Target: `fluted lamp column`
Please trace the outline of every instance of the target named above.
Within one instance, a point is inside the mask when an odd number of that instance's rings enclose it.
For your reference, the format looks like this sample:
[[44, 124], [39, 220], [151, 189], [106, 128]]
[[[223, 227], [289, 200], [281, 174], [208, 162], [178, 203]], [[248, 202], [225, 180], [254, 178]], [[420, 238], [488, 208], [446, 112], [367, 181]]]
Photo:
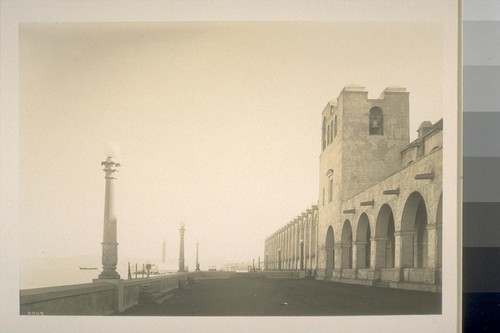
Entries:
[[181, 226], [179, 230], [180, 232], [180, 241], [179, 260], [179, 268], [178, 272], [184, 272], [185, 270], [184, 248], [184, 243], [185, 225], [183, 224], [181, 224]]
[[117, 263], [118, 259], [117, 254], [117, 249], [118, 245], [117, 240], [117, 221], [114, 212], [114, 183], [115, 177], [112, 175], [118, 170], [115, 168], [120, 167], [120, 164], [113, 161], [111, 157], [107, 157], [107, 159], [100, 164], [104, 166], [105, 177], [106, 181], [105, 186], [105, 197], [104, 220], [103, 238], [102, 247], [102, 260], [103, 270], [98, 277], [100, 279], [120, 279], [120, 276], [116, 270]]
[[198, 259], [198, 256], [199, 244], [197, 241], [196, 246], [196, 271], [200, 271], [200, 267]]

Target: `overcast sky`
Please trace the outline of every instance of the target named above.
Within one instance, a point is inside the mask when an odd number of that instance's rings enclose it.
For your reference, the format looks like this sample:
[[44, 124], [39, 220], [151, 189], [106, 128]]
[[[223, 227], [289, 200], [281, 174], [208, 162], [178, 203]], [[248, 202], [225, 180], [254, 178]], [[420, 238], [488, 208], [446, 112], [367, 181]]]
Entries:
[[443, 41], [439, 26], [427, 23], [196, 23], [24, 24], [20, 26], [20, 226], [21, 257], [92, 255], [101, 256], [105, 180], [101, 165], [108, 142], [115, 142], [122, 149], [117, 161], [123, 165], [117, 174], [115, 210], [118, 221], [119, 258], [141, 257], [160, 262], [163, 239], [167, 241], [167, 255], [170, 260], [178, 259], [179, 223], [186, 224], [186, 263], [194, 268], [196, 241], [200, 242], [200, 260], [203, 269], [215, 259], [231, 262], [249, 261], [263, 255], [264, 238], [318, 201], [321, 112], [328, 101], [337, 97], [343, 86], [354, 83], [365, 86], [371, 98], [377, 98], [386, 85], [405, 86], [410, 93], [410, 112], [412, 140], [416, 135], [416, 129], [423, 120], [438, 121], [443, 115]]

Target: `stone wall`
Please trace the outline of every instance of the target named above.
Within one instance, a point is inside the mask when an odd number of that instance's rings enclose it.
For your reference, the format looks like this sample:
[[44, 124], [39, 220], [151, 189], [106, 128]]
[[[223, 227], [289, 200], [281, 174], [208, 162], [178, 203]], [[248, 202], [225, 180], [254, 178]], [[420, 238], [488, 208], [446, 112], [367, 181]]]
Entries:
[[305, 278], [305, 272], [303, 271], [262, 271], [264, 272], [260, 272], [260, 275], [266, 278]]
[[313, 205], [296, 218], [281, 228], [266, 239], [264, 246], [264, 270], [290, 270], [288, 271], [303, 270], [309, 274], [313, 273], [317, 260], [317, 244], [318, 209], [316, 205]]
[[[328, 223], [328, 220], [320, 218], [320, 236], [318, 242], [319, 249], [318, 278], [325, 278], [326, 260], [326, 231], [329, 227], [333, 228], [335, 248], [335, 269], [331, 280], [352, 283], [354, 279], [366, 279], [362, 265], [356, 261], [361, 257], [356, 253], [366, 244], [358, 241], [361, 237], [357, 234], [363, 230], [361, 222], [365, 220], [370, 231], [371, 248], [370, 255], [370, 268], [375, 270], [371, 278], [375, 280], [397, 282], [389, 284], [391, 287], [417, 290], [434, 291], [440, 290], [440, 274], [441, 266], [440, 249], [442, 245], [442, 228], [451, 226], [442, 226], [442, 221], [439, 215], [442, 192], [442, 148], [438, 148], [405, 168], [403, 170], [342, 203], [339, 208], [342, 215], [340, 223]], [[405, 260], [405, 251], [409, 249], [403, 245], [406, 230], [403, 224], [405, 212], [409, 205], [409, 201], [416, 192], [420, 196], [425, 204], [426, 225], [428, 236], [426, 248], [426, 267], [413, 267], [415, 263]], [[378, 245], [381, 241], [378, 231], [384, 208], [391, 209], [394, 219], [394, 226], [396, 233], [395, 268], [385, 268], [379, 261], [379, 255], [382, 247]], [[345, 250], [343, 253], [343, 245], [351, 246], [352, 256], [351, 268], [359, 270], [358, 276], [347, 276], [345, 268], [350, 268], [345, 263]], [[346, 222], [351, 226], [351, 244], [345, 244], [342, 238]], [[432, 178], [419, 180], [418, 176], [432, 174]], [[398, 190], [397, 194], [385, 194], [387, 190]]]
[[107, 283], [89, 283], [85, 284], [21, 290], [20, 295], [20, 315], [104, 315], [114, 313], [114, 286]]
[[221, 279], [234, 277], [238, 273], [234, 271], [198, 271], [190, 273], [189, 274], [189, 278], [198, 279]]
[[108, 280], [104, 282], [100, 280], [96, 280], [92, 283], [73, 285], [42, 288], [28, 289], [20, 291], [20, 315], [106, 315], [123, 311], [135, 305], [139, 304], [141, 296], [145, 293], [149, 294], [162, 293], [166, 293], [179, 287], [179, 285], [184, 285], [187, 280], [188, 274], [186, 273], [173, 274], [141, 279], [123, 280]]
[[443, 126], [442, 119], [434, 124], [426, 134], [420, 137], [415, 140], [402, 150], [401, 155], [401, 169], [409, 165], [431, 153], [436, 150], [443, 147], [442, 126]]

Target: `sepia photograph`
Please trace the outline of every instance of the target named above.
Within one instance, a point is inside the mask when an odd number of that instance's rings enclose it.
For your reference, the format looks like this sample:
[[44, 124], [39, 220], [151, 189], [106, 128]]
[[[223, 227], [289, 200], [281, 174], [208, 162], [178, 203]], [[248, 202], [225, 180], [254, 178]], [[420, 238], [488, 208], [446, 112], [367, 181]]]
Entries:
[[[232, 328], [248, 325], [270, 329], [291, 318], [282, 328], [293, 332], [297, 315], [311, 325], [344, 323], [344, 330], [362, 331], [363, 322], [379, 324], [391, 319], [395, 325], [387, 331], [398, 331], [407, 319], [435, 329], [457, 327], [457, 248], [456, 190], [458, 25], [458, 5], [452, 1], [437, 6], [429, 2], [397, 9], [407, 16], [369, 18], [355, 9], [368, 2], [362, 1], [348, 10], [344, 5], [336, 8], [353, 16], [331, 18], [235, 16], [230, 9], [225, 19], [193, 14], [171, 14], [159, 19], [74, 19], [20, 20], [17, 24], [18, 103], [17, 116], [17, 157], [16, 264], [17, 322], [34, 316], [86, 323], [85, 316], [106, 317], [130, 329], [128, 319], [151, 320], [147, 325], [188, 327], [197, 332], [210, 317]], [[380, 10], [390, 7], [389, 1], [380, 1]], [[428, 19], [422, 13], [436, 10]], [[437, 15], [448, 9], [449, 16]]]

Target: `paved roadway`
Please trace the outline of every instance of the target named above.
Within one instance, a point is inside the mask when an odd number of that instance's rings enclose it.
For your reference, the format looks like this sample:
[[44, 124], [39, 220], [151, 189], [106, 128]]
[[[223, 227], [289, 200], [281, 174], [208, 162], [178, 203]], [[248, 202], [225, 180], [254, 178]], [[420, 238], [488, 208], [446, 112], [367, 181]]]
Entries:
[[125, 316], [303, 316], [326, 315], [373, 315], [396, 314], [441, 314], [441, 294], [362, 286], [320, 281], [309, 279], [273, 279], [253, 276], [246, 274], [239, 274], [231, 279], [211, 279], [192, 281], [188, 288], [173, 290], [172, 297], [160, 304], [145, 304], [135, 306], [118, 315]]

